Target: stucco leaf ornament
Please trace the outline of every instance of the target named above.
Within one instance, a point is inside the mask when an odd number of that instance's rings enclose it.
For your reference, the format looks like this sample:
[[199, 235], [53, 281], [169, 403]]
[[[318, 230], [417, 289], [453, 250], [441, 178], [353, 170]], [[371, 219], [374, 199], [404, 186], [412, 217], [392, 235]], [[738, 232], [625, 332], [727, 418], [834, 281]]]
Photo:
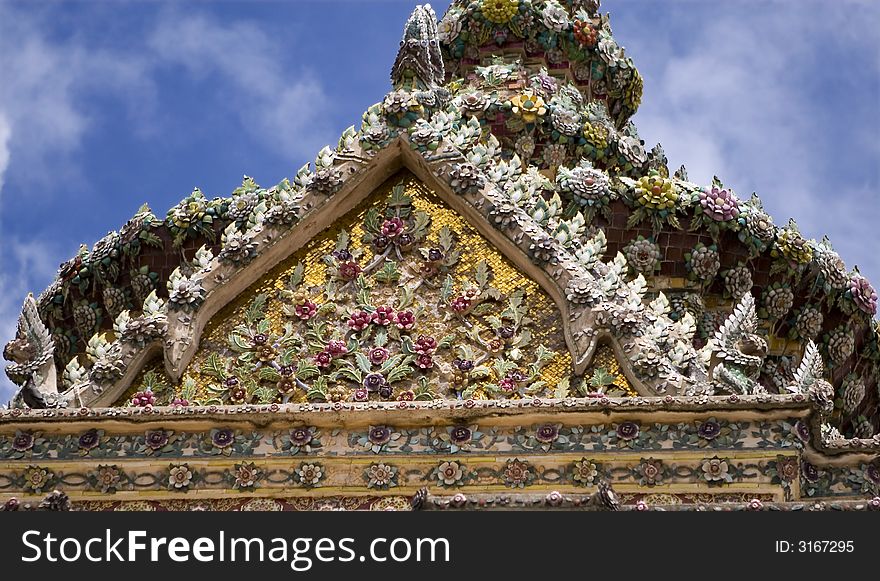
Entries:
[[56, 375], [53, 358], [54, 344], [48, 329], [39, 317], [36, 301], [31, 293], [25, 300], [19, 319], [15, 338], [6, 345], [3, 352], [4, 358], [12, 363], [4, 369], [10, 380], [21, 388], [13, 401], [15, 405], [25, 405], [31, 408], [40, 408], [55, 407], [57, 403]]
[[767, 342], [757, 334], [758, 320], [753, 296], [748, 292], [742, 297], [732, 313], [715, 333], [706, 348], [710, 353], [710, 376], [724, 391], [744, 395], [765, 393], [765, 389], [756, 381], [768, 350]]
[[817, 346], [811, 339], [808, 343], [803, 356], [793, 378], [794, 383], [786, 388], [789, 392], [805, 394], [816, 404], [823, 415], [829, 415], [834, 409], [834, 387], [824, 379], [824, 372], [825, 366]]

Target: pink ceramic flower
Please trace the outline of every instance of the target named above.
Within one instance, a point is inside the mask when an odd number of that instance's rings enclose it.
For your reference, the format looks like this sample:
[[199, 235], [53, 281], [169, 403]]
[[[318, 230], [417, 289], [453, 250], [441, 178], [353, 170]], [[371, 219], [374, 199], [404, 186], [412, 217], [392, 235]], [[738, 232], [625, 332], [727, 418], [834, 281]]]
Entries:
[[699, 192], [700, 204], [706, 214], [714, 220], [719, 221], [727, 221], [737, 217], [739, 213], [738, 201], [729, 190], [715, 186], [707, 190], [703, 190]]
[[392, 307], [382, 306], [376, 309], [371, 318], [374, 324], [383, 326], [387, 326], [394, 321], [394, 312]]
[[359, 311], [351, 315], [347, 325], [353, 330], [358, 331], [362, 330], [368, 326], [372, 319], [371, 314], [365, 311]]
[[396, 326], [400, 329], [405, 330], [409, 330], [413, 328], [415, 324], [415, 319], [413, 313], [409, 311], [403, 311], [397, 313], [396, 318]]
[[379, 347], [373, 347], [368, 353], [368, 360], [375, 365], [380, 365], [387, 360], [389, 356], [389, 352], [385, 348]]
[[306, 301], [306, 302], [296, 305], [294, 309], [296, 316], [302, 320], [309, 320], [317, 314], [317, 305], [310, 301]]
[[318, 353], [314, 356], [315, 363], [318, 367], [325, 368], [330, 366], [332, 362], [333, 356], [327, 351], [325, 350]]
[[398, 216], [384, 221], [381, 227], [381, 231], [382, 235], [388, 238], [393, 238], [398, 236], [403, 233], [404, 227], [403, 221]]
[[878, 296], [876, 291], [867, 279], [859, 274], [854, 274], [849, 282], [849, 291], [855, 304], [864, 312], [872, 316], [876, 314], [877, 310]]

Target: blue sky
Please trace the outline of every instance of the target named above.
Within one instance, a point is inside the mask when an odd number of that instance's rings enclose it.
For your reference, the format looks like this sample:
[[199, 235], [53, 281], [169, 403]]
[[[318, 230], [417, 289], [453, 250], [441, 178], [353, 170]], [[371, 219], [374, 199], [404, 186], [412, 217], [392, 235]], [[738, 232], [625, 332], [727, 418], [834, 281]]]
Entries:
[[[109, 230], [118, 228], [146, 201], [159, 216], [198, 185], [209, 196], [229, 194], [247, 173], [266, 186], [289, 176], [350, 125], [359, 125], [361, 113], [389, 90], [388, 74], [413, 0], [303, 0], [248, 2], [213, 2], [0, 0], [0, 233], [0, 343], [12, 338], [21, 302], [28, 290], [38, 294], [52, 279], [59, 263], [73, 255], [81, 242], [91, 245]], [[756, 190], [779, 225], [793, 215], [806, 236], [820, 238], [826, 232], [849, 266], [857, 264], [870, 279], [880, 284], [877, 224], [880, 217], [880, 2], [869, 0], [604, 0], [602, 10], [611, 12], [614, 31], [645, 77], [644, 103], [635, 120], [648, 146], [661, 141], [672, 166], [686, 164], [693, 182], [706, 183], [717, 174], [743, 198]], [[12, 395], [12, 385], [0, 379], [0, 402]], [[432, 4], [440, 15], [450, 2], [441, 0]]]

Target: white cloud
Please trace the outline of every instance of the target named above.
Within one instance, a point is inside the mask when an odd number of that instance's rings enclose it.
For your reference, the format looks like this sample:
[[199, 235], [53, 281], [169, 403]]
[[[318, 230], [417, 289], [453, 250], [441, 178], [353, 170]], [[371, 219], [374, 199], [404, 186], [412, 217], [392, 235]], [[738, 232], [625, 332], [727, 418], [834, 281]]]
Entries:
[[76, 153], [97, 112], [89, 104], [89, 98], [110, 96], [126, 105], [137, 127], [148, 125], [136, 122], [151, 110], [152, 85], [145, 73], [145, 61], [133, 55], [87, 47], [79, 37], [59, 41], [47, 35], [45, 21], [33, 13], [0, 3], [0, 77], [6, 80], [0, 87], [0, 115], [4, 118], [8, 133], [6, 172], [12, 170], [18, 178], [31, 185], [43, 185], [60, 176], [77, 176], [76, 165], [68, 156]]
[[234, 89], [228, 92], [228, 105], [242, 120], [245, 127], [254, 135], [280, 149], [280, 153], [295, 159], [310, 160], [327, 141], [330, 133], [328, 98], [319, 82], [306, 71], [299, 71], [294, 75], [282, 66], [282, 55], [291, 48], [282, 39], [269, 37], [253, 24], [244, 22], [226, 24], [204, 15], [184, 15], [166, 12], [149, 38], [149, 45], [163, 65], [170, 63], [184, 67], [195, 79], [216, 75]]
[[278, 154], [290, 158], [292, 163], [308, 160], [334, 135], [328, 118], [329, 100], [318, 79], [303, 70], [289, 70], [282, 58], [291, 51], [288, 41], [268, 35], [252, 22], [225, 23], [206, 15], [164, 11], [143, 23], [143, 35], [124, 46], [89, 41], [91, 34], [78, 34], [59, 41], [47, 32], [51, 11], [28, 11], [0, 2], [0, 77], [9, 81], [0, 84], [0, 189], [12, 175], [30, 187], [43, 186], [54, 180], [79, 178], [76, 156], [90, 128], [105, 121], [97, 101], [107, 98], [124, 107], [132, 124], [126, 128], [143, 137], [160, 137], [162, 121], [157, 114], [158, 75], [175, 66], [182, 66], [194, 80], [213, 75], [211, 91], [222, 95], [227, 109], [245, 130]]

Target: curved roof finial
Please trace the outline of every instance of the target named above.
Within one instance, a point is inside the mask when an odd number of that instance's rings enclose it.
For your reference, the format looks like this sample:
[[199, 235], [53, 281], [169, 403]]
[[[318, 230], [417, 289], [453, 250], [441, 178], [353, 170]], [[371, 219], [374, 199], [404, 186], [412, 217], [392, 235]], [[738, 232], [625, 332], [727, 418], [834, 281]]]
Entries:
[[438, 35], [436, 14], [429, 4], [416, 6], [406, 23], [398, 54], [391, 72], [391, 80], [396, 89], [406, 84], [411, 88], [426, 90], [443, 85], [445, 78], [445, 69], [440, 50]]

